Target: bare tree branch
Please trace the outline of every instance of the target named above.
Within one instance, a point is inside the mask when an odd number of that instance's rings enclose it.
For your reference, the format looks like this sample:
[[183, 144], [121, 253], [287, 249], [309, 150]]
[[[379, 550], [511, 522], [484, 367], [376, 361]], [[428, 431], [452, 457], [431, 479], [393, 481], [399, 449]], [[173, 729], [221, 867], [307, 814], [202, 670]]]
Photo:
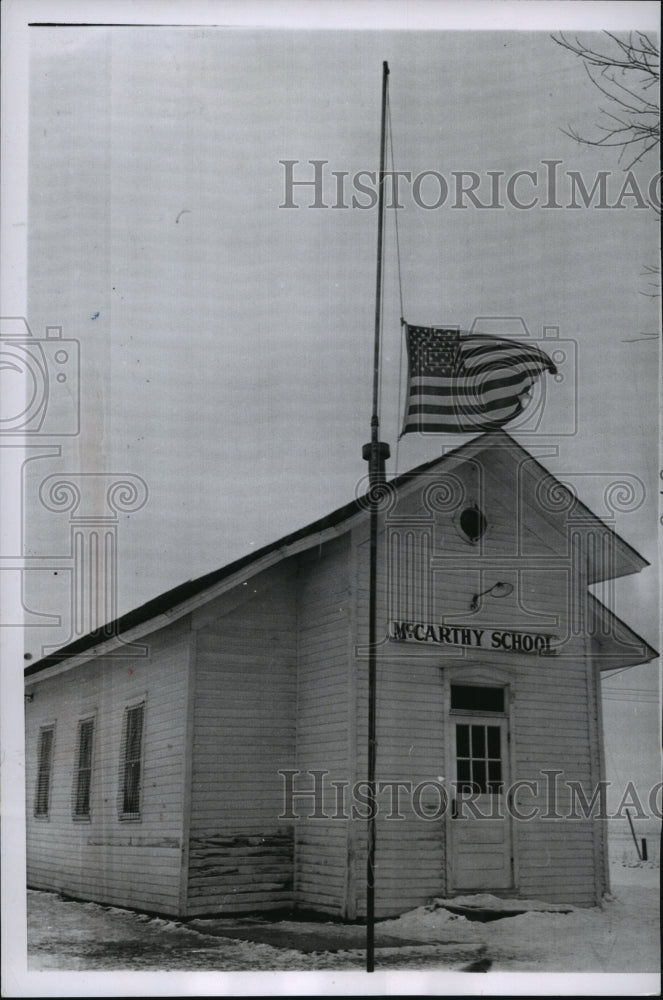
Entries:
[[[561, 131], [577, 142], [592, 146], [619, 149], [618, 163], [628, 158], [624, 169], [629, 170], [660, 145], [660, 110], [658, 100], [658, 86], [660, 75], [660, 56], [657, 42], [645, 33], [636, 31], [623, 38], [605, 30], [605, 44], [591, 46], [585, 43], [576, 35], [572, 40], [563, 33], [551, 36], [555, 43], [581, 59], [588, 77], [609, 103], [606, 107], [598, 106], [599, 119], [595, 127], [601, 133], [598, 137], [582, 135], [570, 125]], [[657, 299], [660, 294], [660, 267], [656, 265], [644, 265], [643, 276], [651, 279], [642, 295]], [[624, 342], [648, 340], [658, 336], [644, 331], [631, 338], [624, 338]], [[649, 203], [657, 217], [661, 215], [661, 207], [650, 198]], [[651, 88], [654, 88], [655, 99], [651, 99]]]
[[[582, 135], [570, 126], [564, 132], [576, 141], [588, 145], [620, 148], [620, 164], [628, 151], [630, 158], [623, 168], [629, 170], [660, 143], [660, 122], [658, 101], [650, 99], [650, 88], [658, 85], [660, 70], [659, 48], [656, 42], [643, 32], [632, 32], [623, 38], [606, 31], [604, 35], [606, 40], [605, 46], [592, 46], [583, 42], [578, 36], [570, 38], [563, 33], [551, 36], [554, 42], [582, 60], [589, 79], [611, 104], [606, 108], [599, 108], [599, 115], [604, 117], [595, 125], [602, 134], [598, 137]], [[659, 216], [661, 210], [652, 205]]]
[[567, 38], [564, 33], [552, 37], [556, 43], [584, 59], [587, 64], [601, 68], [637, 71], [651, 76], [653, 81], [659, 78], [659, 51], [657, 46], [647, 35], [637, 32], [629, 34], [628, 39], [622, 39], [608, 31], [603, 34], [617, 46], [618, 51], [603, 51], [592, 48], [580, 40], [578, 36], [572, 41]]

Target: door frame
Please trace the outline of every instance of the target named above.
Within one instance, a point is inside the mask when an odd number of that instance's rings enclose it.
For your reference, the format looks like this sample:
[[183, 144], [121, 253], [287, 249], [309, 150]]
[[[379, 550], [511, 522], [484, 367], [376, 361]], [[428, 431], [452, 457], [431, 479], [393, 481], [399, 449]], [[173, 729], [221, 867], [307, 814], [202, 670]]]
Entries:
[[[453, 720], [457, 717], [451, 714], [451, 685], [456, 684], [501, 687], [505, 688], [505, 714], [498, 717], [507, 721], [507, 751], [508, 785], [514, 782], [516, 760], [514, 735], [515, 712], [515, 686], [516, 670], [502, 667], [497, 668], [487, 663], [471, 665], [465, 664], [446, 665], [441, 668], [443, 688], [445, 775], [448, 790], [451, 795], [455, 778], [455, 734]], [[453, 835], [451, 802], [445, 813], [444, 833], [445, 839], [445, 892], [453, 891], [454, 880], [452, 839]], [[517, 895], [519, 888], [518, 841], [512, 817], [507, 813], [512, 856], [512, 888], [503, 892]], [[509, 795], [507, 786], [505, 804]], [[465, 895], [472, 891], [462, 890]], [[466, 718], [472, 718], [469, 712]]]

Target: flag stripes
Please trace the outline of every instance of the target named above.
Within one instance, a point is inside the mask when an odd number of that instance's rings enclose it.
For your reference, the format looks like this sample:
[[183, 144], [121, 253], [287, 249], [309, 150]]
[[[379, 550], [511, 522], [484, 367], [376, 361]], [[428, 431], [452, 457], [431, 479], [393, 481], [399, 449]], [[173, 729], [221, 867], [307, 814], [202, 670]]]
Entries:
[[477, 334], [462, 334], [457, 329], [406, 326], [408, 360], [408, 395], [402, 434], [417, 431], [460, 433], [497, 428], [519, 415], [535, 380], [545, 371], [556, 373], [556, 368], [550, 358], [535, 345]]

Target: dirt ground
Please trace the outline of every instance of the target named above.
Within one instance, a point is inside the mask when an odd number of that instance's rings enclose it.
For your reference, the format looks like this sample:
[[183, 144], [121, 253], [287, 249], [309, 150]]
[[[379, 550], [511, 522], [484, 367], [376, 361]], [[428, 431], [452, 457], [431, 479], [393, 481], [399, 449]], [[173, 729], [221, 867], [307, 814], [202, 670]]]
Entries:
[[[436, 905], [418, 908], [394, 920], [378, 923], [376, 935], [376, 969], [441, 969], [459, 971], [654, 973], [660, 971], [659, 942], [659, 868], [650, 863], [629, 867], [612, 864], [612, 895], [599, 909], [575, 909], [568, 913], [546, 912], [534, 906], [531, 912], [486, 922], [475, 921]], [[33, 970], [237, 971], [363, 969], [365, 961], [363, 932], [360, 927], [335, 935], [333, 925], [280, 922], [274, 931], [281, 947], [259, 941], [235, 939], [224, 934], [224, 921], [195, 921], [195, 926], [95, 903], [66, 900], [50, 892], [28, 891], [28, 969]]]

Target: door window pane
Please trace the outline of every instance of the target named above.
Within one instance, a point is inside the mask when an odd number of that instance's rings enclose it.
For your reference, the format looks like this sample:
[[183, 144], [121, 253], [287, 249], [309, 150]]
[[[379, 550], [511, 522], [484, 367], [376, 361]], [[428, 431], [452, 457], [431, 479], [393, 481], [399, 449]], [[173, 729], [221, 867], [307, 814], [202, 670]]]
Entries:
[[459, 794], [468, 794], [472, 792], [476, 794], [499, 794], [502, 790], [501, 727], [475, 723], [475, 724], [456, 724], [456, 765], [458, 788]]
[[480, 725], [471, 725], [472, 745], [472, 757], [485, 757], [485, 727]]
[[499, 787], [501, 784], [502, 774], [501, 761], [488, 761], [488, 776], [489, 784], [494, 787], [489, 788], [490, 791], [500, 791]]
[[472, 761], [473, 773], [473, 782], [476, 787], [475, 790], [482, 794], [486, 792], [486, 761], [476, 759]]
[[497, 726], [487, 726], [487, 736], [488, 748], [487, 757], [492, 758], [499, 759], [501, 755], [500, 746], [500, 728]]
[[469, 760], [459, 760], [457, 763], [457, 775], [459, 781], [471, 781], [471, 766]]
[[451, 710], [457, 710], [472, 711], [484, 713], [493, 712], [503, 713], [505, 708], [504, 687], [490, 687], [475, 685], [459, 685], [451, 684]]
[[457, 725], [456, 730], [456, 752], [458, 757], [470, 757], [469, 725]]

